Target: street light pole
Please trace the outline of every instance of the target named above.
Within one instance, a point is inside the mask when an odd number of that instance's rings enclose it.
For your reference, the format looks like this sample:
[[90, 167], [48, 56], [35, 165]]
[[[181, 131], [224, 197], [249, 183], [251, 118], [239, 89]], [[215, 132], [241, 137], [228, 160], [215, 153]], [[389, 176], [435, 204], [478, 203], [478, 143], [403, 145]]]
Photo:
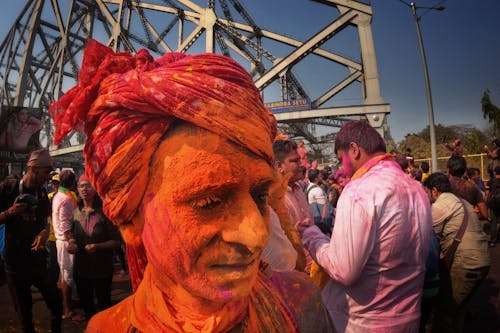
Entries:
[[[415, 3], [411, 1], [410, 5], [415, 23], [419, 46], [422, 62], [423, 67], [425, 84], [426, 88], [427, 100], [429, 123], [430, 136], [431, 154], [431, 169], [433, 172], [437, 171], [437, 162], [436, 139], [433, 106], [429, 77], [427, 63], [424, 48], [422, 37], [419, 24], [419, 18], [416, 12], [417, 7]], [[431, 9], [443, 10], [445, 7], [436, 7]]]

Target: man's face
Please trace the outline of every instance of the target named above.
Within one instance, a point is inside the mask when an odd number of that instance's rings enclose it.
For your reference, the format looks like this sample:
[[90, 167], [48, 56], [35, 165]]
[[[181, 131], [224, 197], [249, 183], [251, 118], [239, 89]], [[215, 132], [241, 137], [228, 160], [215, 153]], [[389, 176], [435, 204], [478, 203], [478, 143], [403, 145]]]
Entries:
[[[152, 172], [144, 197], [141, 211], [144, 218], [143, 240], [155, 280], [161, 286], [163, 280], [168, 279], [180, 287], [181, 293], [195, 298], [221, 303], [247, 296], [251, 290], [257, 275], [261, 253], [268, 240], [270, 226], [267, 199], [269, 188], [274, 179], [271, 167], [263, 160], [238, 147], [222, 137], [188, 124], [179, 124], [160, 145], [149, 168]], [[163, 291], [168, 294], [166, 286]]]
[[22, 109], [18, 112], [17, 117], [18, 121], [22, 123], [25, 123], [27, 121], [28, 117], [28, 113], [27, 109]]
[[437, 198], [436, 193], [437, 195], [437, 190], [435, 189], [430, 189], [427, 187], [425, 187], [425, 191], [428, 197], [431, 204], [435, 202]]
[[479, 172], [475, 171], [472, 175], [470, 179], [475, 182], [477, 182], [477, 179], [478, 181], [480, 175]]
[[95, 191], [92, 187], [89, 181], [84, 180], [79, 182], [77, 187], [79, 196], [83, 199], [86, 200], [92, 200], [95, 195]]
[[280, 173], [284, 175], [289, 173], [292, 175], [289, 181], [289, 184], [292, 184], [301, 179], [302, 179], [303, 175], [300, 168], [300, 157], [296, 149], [292, 149], [284, 160], [281, 164], [281, 168]]
[[350, 155], [348, 150], [338, 150], [337, 153], [337, 158], [342, 165], [343, 170], [345, 171], [345, 175], [343, 180], [344, 184], [340, 184], [340, 176], [338, 181], [341, 186], [345, 186], [345, 182], [345, 178], [351, 178], [355, 171]]
[[45, 183], [48, 179], [53, 168], [51, 167], [33, 167], [33, 173], [35, 182], [37, 186], [39, 186]]

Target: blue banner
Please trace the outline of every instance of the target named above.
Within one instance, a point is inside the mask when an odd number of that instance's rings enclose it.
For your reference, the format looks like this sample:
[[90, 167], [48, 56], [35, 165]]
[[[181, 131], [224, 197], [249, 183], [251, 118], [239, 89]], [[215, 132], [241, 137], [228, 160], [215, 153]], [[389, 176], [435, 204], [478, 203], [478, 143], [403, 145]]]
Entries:
[[306, 98], [302, 99], [289, 100], [266, 103], [265, 102], [265, 106], [273, 113], [277, 113], [302, 110], [310, 109], [311, 107], [310, 99]]

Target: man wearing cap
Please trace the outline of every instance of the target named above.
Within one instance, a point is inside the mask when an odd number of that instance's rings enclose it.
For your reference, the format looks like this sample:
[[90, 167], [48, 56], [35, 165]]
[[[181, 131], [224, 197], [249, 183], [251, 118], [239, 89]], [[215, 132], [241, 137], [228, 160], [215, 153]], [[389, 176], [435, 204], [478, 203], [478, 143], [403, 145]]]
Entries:
[[0, 224], [5, 224], [5, 264], [7, 281], [12, 299], [22, 327], [22, 332], [31, 333], [35, 332], [33, 322], [31, 289], [32, 285], [38, 288], [51, 312], [51, 332], [61, 332], [61, 325], [62, 305], [56, 285], [48, 279], [46, 263], [46, 252], [45, 245], [49, 231], [47, 220], [50, 211], [49, 202], [46, 191], [43, 186], [53, 168], [51, 159], [47, 149], [41, 149], [31, 152], [27, 165], [27, 172], [15, 187], [11, 190], [0, 188], [0, 195], [1, 199], [0, 206]]

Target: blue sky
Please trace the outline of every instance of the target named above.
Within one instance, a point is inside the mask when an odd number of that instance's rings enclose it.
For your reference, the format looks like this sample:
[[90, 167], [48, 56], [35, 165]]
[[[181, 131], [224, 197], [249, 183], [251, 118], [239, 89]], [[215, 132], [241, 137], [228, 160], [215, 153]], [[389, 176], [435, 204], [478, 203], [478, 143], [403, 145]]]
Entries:
[[[500, 106], [500, 0], [482, 0], [478, 1], [466, 0], [421, 0], [416, 2], [418, 6], [433, 6], [440, 3], [447, 8], [443, 11], [418, 11], [423, 15], [420, 23], [426, 52], [434, 104], [435, 122], [447, 125], [470, 124], [482, 129], [488, 125], [482, 115], [480, 101], [484, 90], [489, 89], [494, 103]], [[406, 134], [420, 131], [428, 125], [427, 103], [421, 61], [418, 48], [415, 26], [410, 9], [399, 0], [372, 0], [373, 13], [372, 30], [374, 37], [382, 97], [391, 105], [391, 113], [388, 118], [391, 132], [396, 142], [401, 141]], [[260, 26], [300, 39], [301, 35], [307, 35], [308, 29], [313, 30], [313, 24], [307, 21], [313, 16], [315, 20], [331, 20], [336, 14], [327, 10], [322, 6], [308, 0], [240, 0]], [[8, 30], [26, 2], [19, 0], [3, 0], [0, 24], [0, 40], [4, 39]], [[356, 41], [352, 43], [352, 50], [348, 47], [351, 42], [348, 36], [344, 37], [339, 36], [340, 42], [346, 45], [343, 51], [346, 55], [359, 58]], [[322, 72], [312, 65], [308, 72], [321, 80]]]

